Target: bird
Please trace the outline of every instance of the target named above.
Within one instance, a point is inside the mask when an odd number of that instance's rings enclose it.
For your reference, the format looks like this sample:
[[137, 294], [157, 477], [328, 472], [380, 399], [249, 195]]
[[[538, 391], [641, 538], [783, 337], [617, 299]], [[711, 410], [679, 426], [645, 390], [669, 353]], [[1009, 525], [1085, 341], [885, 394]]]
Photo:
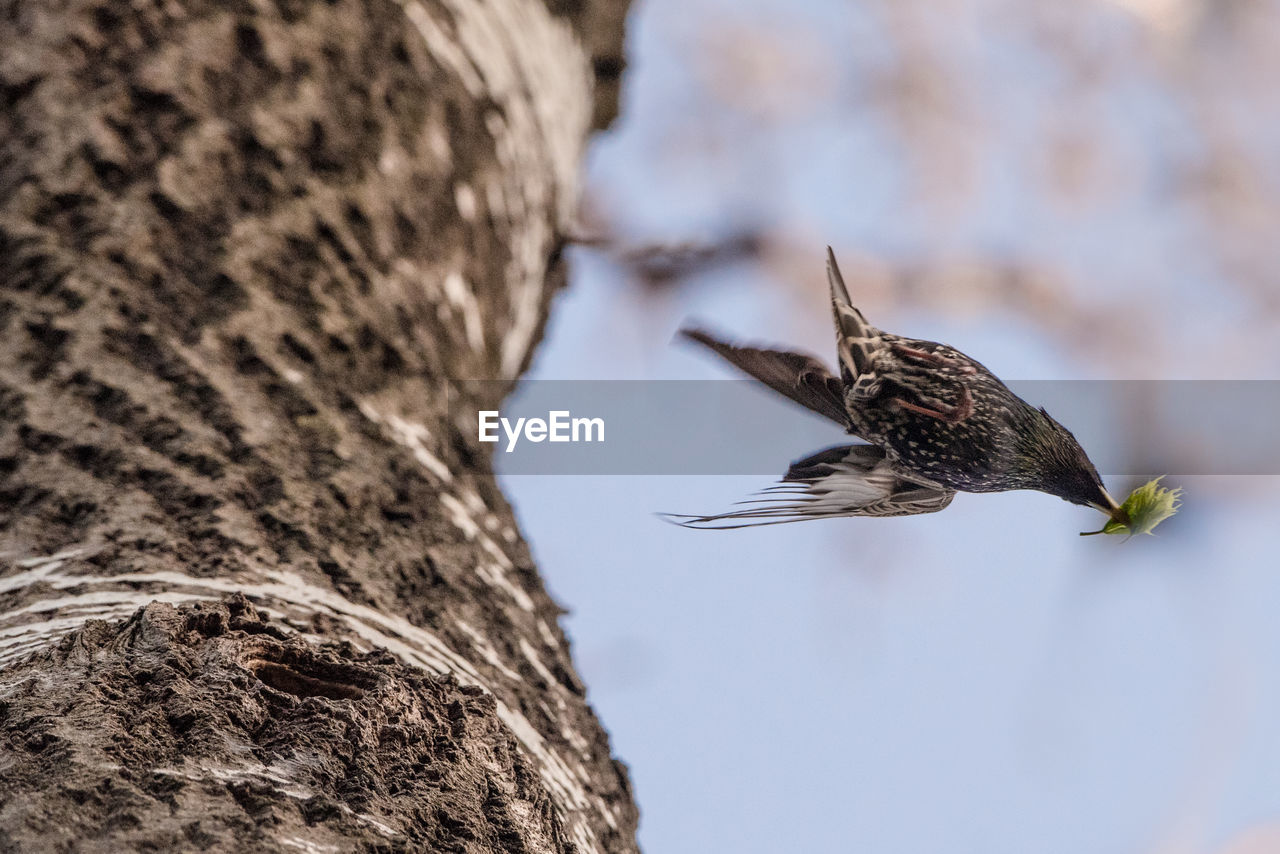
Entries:
[[849, 516], [888, 517], [933, 513], [947, 508], [957, 492], [982, 493], [1026, 489], [1042, 491], [1078, 505], [1090, 506], [1127, 525], [1127, 514], [1107, 491], [1096, 468], [1071, 432], [1041, 408], [1022, 400], [981, 363], [948, 345], [886, 333], [870, 324], [852, 303], [833, 251], [827, 247], [827, 273], [837, 343], [838, 376], [814, 355], [729, 343], [700, 328], [681, 329], [683, 337], [707, 348], [762, 384], [838, 424], [861, 442], [829, 448], [793, 463], [780, 482], [734, 510], [712, 515], [663, 514], [672, 522], [694, 528], [734, 528]]

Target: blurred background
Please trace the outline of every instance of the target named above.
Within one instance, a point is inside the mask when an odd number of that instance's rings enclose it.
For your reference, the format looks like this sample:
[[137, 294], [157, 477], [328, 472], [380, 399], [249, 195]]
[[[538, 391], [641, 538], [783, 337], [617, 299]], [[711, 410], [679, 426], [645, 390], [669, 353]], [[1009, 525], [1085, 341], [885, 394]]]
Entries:
[[[540, 379], [709, 379], [734, 375], [709, 355], [671, 342], [681, 323], [696, 317], [740, 338], [785, 343], [833, 358], [822, 247], [834, 245], [857, 303], [880, 328], [956, 345], [1006, 379], [1280, 379], [1280, 1], [1231, 0], [637, 0], [632, 11], [622, 118], [593, 147], [581, 227], [598, 244], [572, 250], [572, 287], [559, 298], [531, 376]], [[1280, 477], [1177, 477], [1187, 494], [1182, 513], [1140, 541], [1075, 536], [1101, 523], [1098, 514], [1034, 492], [959, 496], [945, 513], [908, 519], [824, 521], [733, 532], [689, 531], [660, 522], [654, 511], [717, 512], [769, 482], [768, 477], [503, 476], [551, 593], [571, 612], [564, 620], [592, 701], [632, 773], [648, 852], [877, 852], [1267, 854], [1280, 851]], [[814, 447], [778, 447], [778, 474]], [[1139, 480], [1110, 476], [1111, 491], [1121, 496]], [[1204, 444], [1232, 443], [1207, 431]]]

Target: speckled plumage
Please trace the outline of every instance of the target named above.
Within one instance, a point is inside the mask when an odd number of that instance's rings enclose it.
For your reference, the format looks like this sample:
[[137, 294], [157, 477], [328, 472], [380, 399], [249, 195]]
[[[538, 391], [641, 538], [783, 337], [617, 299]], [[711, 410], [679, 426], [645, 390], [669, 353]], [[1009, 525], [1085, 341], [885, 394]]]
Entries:
[[836, 378], [818, 359], [798, 353], [728, 344], [700, 330], [685, 330], [685, 336], [708, 347], [769, 387], [843, 425], [850, 433], [871, 444], [832, 448], [793, 465], [781, 484], [745, 509], [717, 515], [677, 517], [681, 525], [727, 527], [849, 515], [888, 516], [935, 512], [947, 506], [956, 491], [977, 492], [1034, 489], [1114, 514], [1119, 512], [1091, 461], [1070, 432], [1044, 411], [1025, 402], [980, 363], [948, 345], [890, 334], [871, 326], [851, 302], [833, 254], [828, 249], [828, 268], [840, 371]]

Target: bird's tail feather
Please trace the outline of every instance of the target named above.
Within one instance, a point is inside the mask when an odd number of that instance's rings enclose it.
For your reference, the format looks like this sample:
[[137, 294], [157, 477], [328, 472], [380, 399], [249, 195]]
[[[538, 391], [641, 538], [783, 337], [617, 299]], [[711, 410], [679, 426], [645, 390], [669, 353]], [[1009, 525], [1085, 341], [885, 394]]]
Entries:
[[862, 314], [852, 303], [832, 249], [828, 246], [827, 269], [837, 341], [837, 351], [846, 382], [870, 372], [870, 354], [875, 345], [880, 332], [870, 325]]

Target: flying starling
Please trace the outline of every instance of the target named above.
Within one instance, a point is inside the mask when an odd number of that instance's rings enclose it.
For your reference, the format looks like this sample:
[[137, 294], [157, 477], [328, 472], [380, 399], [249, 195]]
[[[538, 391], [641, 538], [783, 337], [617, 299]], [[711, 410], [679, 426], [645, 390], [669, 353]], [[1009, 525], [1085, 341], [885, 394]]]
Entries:
[[1128, 524], [1127, 514], [1106, 491], [1097, 470], [1072, 434], [1043, 409], [1028, 405], [980, 363], [947, 345], [885, 333], [872, 326], [852, 304], [832, 251], [828, 248], [827, 268], [836, 333], [840, 377], [834, 376], [819, 359], [798, 353], [729, 344], [701, 330], [683, 329], [684, 336], [707, 347], [770, 388], [837, 423], [866, 443], [830, 448], [793, 464], [781, 482], [743, 509], [710, 516], [671, 516], [672, 520], [690, 527], [729, 528], [844, 516], [899, 516], [935, 512], [948, 506], [957, 491], [982, 493], [1031, 488], [1104, 511], [1116, 521]]

